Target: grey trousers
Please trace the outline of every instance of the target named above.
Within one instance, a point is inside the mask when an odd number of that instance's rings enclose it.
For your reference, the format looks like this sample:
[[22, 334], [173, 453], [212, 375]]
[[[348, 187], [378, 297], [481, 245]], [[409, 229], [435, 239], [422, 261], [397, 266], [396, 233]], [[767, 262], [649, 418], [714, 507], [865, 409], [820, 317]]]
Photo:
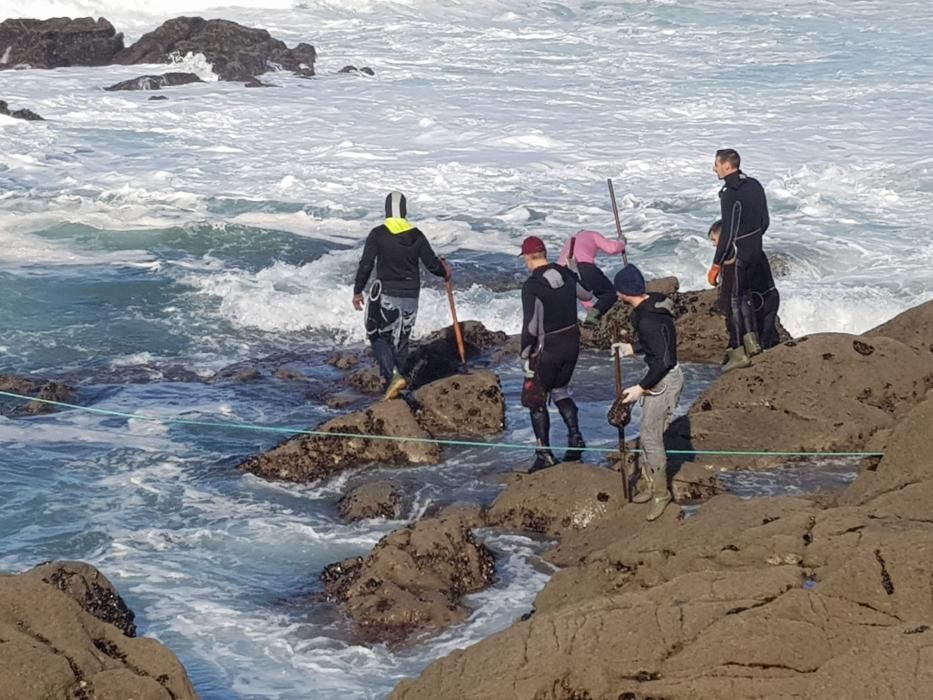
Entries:
[[667, 487], [667, 479], [666, 475], [667, 459], [663, 435], [665, 430], [670, 424], [684, 387], [684, 377], [682, 369], [678, 366], [673, 369], [643, 398], [640, 429], [640, 441], [643, 452], [643, 465], [647, 472], [646, 476], [656, 482], [660, 490]]

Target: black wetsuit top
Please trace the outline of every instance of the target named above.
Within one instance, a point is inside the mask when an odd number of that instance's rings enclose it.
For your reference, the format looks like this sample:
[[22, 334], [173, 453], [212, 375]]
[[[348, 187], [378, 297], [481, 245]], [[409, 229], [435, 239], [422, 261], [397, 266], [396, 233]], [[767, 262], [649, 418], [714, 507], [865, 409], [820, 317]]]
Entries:
[[662, 380], [667, 373], [677, 365], [677, 340], [673, 314], [673, 303], [668, 297], [657, 293], [650, 293], [649, 298], [633, 309], [631, 320], [635, 335], [635, 353], [644, 354], [648, 369], [639, 384], [643, 389], [650, 390]]
[[393, 233], [383, 224], [371, 230], [366, 241], [355, 280], [354, 294], [362, 294], [375, 265], [377, 278], [381, 281], [383, 295], [406, 298], [418, 298], [421, 286], [419, 260], [434, 275], [441, 277], [446, 275], [445, 269], [424, 234], [418, 228], [412, 228], [400, 233]]
[[527, 358], [541, 349], [546, 335], [569, 329], [577, 329], [577, 300], [590, 300], [593, 296], [581, 285], [577, 276], [566, 267], [551, 263], [533, 271], [522, 287], [523, 320], [521, 332], [522, 357]]
[[713, 263], [721, 265], [735, 256], [740, 263], [749, 263], [762, 253], [762, 238], [770, 223], [766, 196], [763, 188], [757, 180], [737, 171], [727, 176], [720, 191], [722, 228]]

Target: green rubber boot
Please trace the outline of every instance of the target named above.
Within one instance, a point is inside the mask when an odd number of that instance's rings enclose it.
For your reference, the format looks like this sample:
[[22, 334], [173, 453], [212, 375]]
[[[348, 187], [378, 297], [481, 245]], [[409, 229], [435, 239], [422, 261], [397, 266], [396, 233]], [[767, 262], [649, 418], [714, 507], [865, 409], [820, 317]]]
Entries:
[[743, 337], [743, 345], [748, 357], [751, 357], [760, 354], [762, 350], [757, 332], [748, 332]]
[[723, 366], [723, 372], [727, 372], [739, 368], [746, 368], [751, 366], [751, 361], [749, 358], [745, 348], [742, 346], [729, 350], [727, 363]]

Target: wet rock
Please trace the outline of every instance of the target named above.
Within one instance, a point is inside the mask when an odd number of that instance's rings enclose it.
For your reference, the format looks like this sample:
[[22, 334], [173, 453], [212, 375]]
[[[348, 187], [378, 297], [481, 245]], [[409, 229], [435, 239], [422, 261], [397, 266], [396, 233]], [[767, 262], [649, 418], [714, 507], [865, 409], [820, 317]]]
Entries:
[[[671, 277], [648, 281], [649, 291], [657, 291], [667, 294], [674, 303], [674, 313], [678, 339], [678, 360], [688, 362], [721, 363], [729, 343], [724, 318], [718, 308], [718, 291], [714, 289], [699, 291], [680, 292], [678, 279]], [[608, 348], [616, 340], [630, 338], [632, 334], [630, 320], [631, 308], [619, 302], [603, 317], [595, 328], [582, 327], [581, 332], [582, 343], [586, 347]], [[779, 325], [779, 334], [784, 341], [791, 336]]]
[[933, 392], [926, 399], [915, 407], [897, 423], [886, 442], [883, 458], [876, 464], [862, 470], [856, 480], [837, 498], [840, 505], [869, 504], [876, 514], [891, 517], [901, 517], [921, 520], [927, 518], [933, 497], [933, 419]]
[[325, 404], [330, 408], [336, 410], [342, 410], [354, 405], [361, 400], [358, 394], [349, 392], [339, 392], [328, 395], [325, 399]]
[[363, 483], [351, 490], [338, 502], [338, 509], [342, 518], [346, 521], [351, 522], [360, 520], [381, 518], [388, 519], [398, 519], [401, 514], [401, 508], [402, 492], [396, 485], [390, 482]]
[[369, 439], [363, 436], [409, 437], [417, 440], [431, 437], [419, 424], [404, 401], [379, 402], [365, 411], [351, 414], [326, 422], [315, 430], [343, 434], [334, 437], [301, 435], [288, 439], [271, 450], [241, 463], [240, 468], [267, 479], [300, 482], [312, 482], [328, 478], [348, 468], [378, 464], [382, 466], [432, 464], [440, 460], [440, 447], [433, 443], [390, 439]]
[[578, 463], [566, 463], [531, 474], [521, 475], [495, 500], [487, 515], [488, 523], [492, 525], [558, 537], [571, 530], [586, 530], [622, 509], [626, 504], [621, 476], [616, 472], [604, 468]]
[[301, 371], [293, 368], [283, 367], [276, 369], [273, 375], [275, 378], [287, 381], [308, 381], [308, 377]]
[[501, 433], [505, 425], [505, 402], [498, 376], [493, 372], [478, 371], [437, 381], [418, 390], [413, 397], [420, 407], [417, 416], [422, 425], [435, 436], [456, 437], [484, 437]]
[[375, 76], [375, 71], [367, 66], [358, 68], [353, 65], [346, 65], [337, 72], [343, 74], [352, 74], [369, 76], [370, 77]]
[[235, 364], [217, 371], [213, 376], [206, 380], [210, 384], [225, 382], [244, 383], [259, 380], [263, 375], [260, 369], [247, 362]]
[[154, 96], [148, 97], [149, 101], [159, 101], [168, 100], [168, 97], [163, 95], [156, 95], [158, 96]]
[[346, 353], [338, 352], [330, 355], [326, 363], [340, 370], [348, 370], [357, 367], [360, 363], [360, 358], [358, 353]]
[[278, 87], [272, 84], [262, 82], [257, 78], [251, 78], [244, 83], [244, 87], [249, 88], [257, 88]]
[[[677, 447], [686, 449], [768, 451], [861, 451], [875, 432], [887, 429], [925, 396], [927, 389], [933, 386], [933, 366], [904, 344], [882, 337], [867, 339], [845, 334], [818, 334], [785, 343], [756, 358], [752, 367], [724, 374], [697, 400], [686, 418], [676, 421], [671, 429]], [[758, 466], [769, 464], [767, 458], [743, 457], [702, 460], [722, 466]]]
[[122, 64], [165, 63], [174, 53], [183, 56], [189, 53], [203, 54], [222, 80], [244, 81], [272, 70], [289, 70], [312, 74], [316, 57], [315, 49], [310, 44], [300, 43], [293, 49], [289, 49], [284, 42], [272, 38], [268, 31], [244, 26], [227, 20], [208, 20], [198, 17], [179, 17], [167, 21], [155, 30], [144, 35], [137, 42], [114, 57], [114, 62]]
[[353, 621], [360, 636], [369, 641], [399, 641], [416, 631], [435, 631], [466, 618], [467, 612], [461, 602], [463, 595], [485, 589], [494, 579], [494, 557], [485, 545], [476, 542], [468, 524], [454, 516], [442, 519], [427, 519], [392, 533], [381, 540], [366, 559], [344, 561], [327, 568], [322, 576], [328, 594], [341, 605]]
[[[427, 336], [414, 345], [406, 364], [406, 374], [410, 377], [413, 389], [456, 374], [462, 369], [454, 330], [452, 325]], [[483, 324], [473, 321], [460, 322], [467, 361], [472, 362], [509, 343], [509, 336], [501, 332], [489, 331]]]
[[368, 394], [381, 394], [385, 389], [384, 382], [377, 368], [371, 367], [367, 367], [352, 372], [347, 376], [347, 381], [350, 386], [361, 393]]
[[[47, 401], [54, 401], [68, 403], [74, 403], [78, 397], [72, 388], [57, 382], [51, 382], [40, 379], [26, 378], [0, 374], [0, 391], [29, 396]], [[19, 400], [0, 397], [2, 404], [0, 414], [9, 416], [18, 415], [33, 415], [47, 413], [56, 410], [55, 406], [39, 402], [26, 403]]]
[[867, 338], [886, 337], [899, 341], [916, 350], [923, 356], [927, 357], [929, 362], [933, 363], [933, 300], [907, 310], [894, 318], [864, 334]]
[[708, 499], [726, 491], [718, 479], [719, 470], [710, 465], [696, 462], [684, 462], [671, 477], [670, 487], [675, 501], [680, 502], [694, 502]]
[[27, 121], [44, 121], [44, 118], [29, 109], [9, 110], [7, 101], [0, 100], [0, 115], [21, 119]]
[[159, 75], [146, 75], [128, 80], [122, 81], [104, 89], [108, 91], [117, 91], [158, 90], [164, 87], [169, 87], [204, 82], [197, 74], [182, 72], [170, 72]]
[[[132, 625], [132, 613], [127, 610], [109, 582], [93, 567], [72, 562], [48, 564], [21, 575], [0, 575], [0, 686], [3, 696], [20, 700], [47, 700], [51, 698], [97, 698], [107, 700], [132, 697], [149, 700], [196, 700], [197, 696], [184, 669], [172, 652], [154, 640], [127, 636], [109, 621]], [[113, 601], [119, 601], [121, 609], [114, 608]]]
[[37, 579], [56, 588], [72, 597], [85, 611], [105, 622], [112, 624], [128, 637], [136, 637], [135, 615], [129, 608], [114, 587], [94, 566], [81, 562], [57, 561], [39, 565], [20, 575], [25, 579]]
[[45, 20], [27, 19], [7, 19], [0, 24], [0, 70], [12, 68], [54, 68], [74, 66], [107, 66], [124, 47], [123, 35], [116, 32], [112, 24], [104, 18], [96, 19], [86, 17], [77, 19], [59, 18]]

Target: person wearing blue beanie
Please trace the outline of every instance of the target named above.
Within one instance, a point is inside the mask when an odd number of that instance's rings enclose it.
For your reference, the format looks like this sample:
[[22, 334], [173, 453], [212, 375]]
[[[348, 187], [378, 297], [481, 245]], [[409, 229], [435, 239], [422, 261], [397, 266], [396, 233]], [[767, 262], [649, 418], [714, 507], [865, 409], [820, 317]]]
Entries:
[[642, 401], [640, 440], [643, 456], [641, 473], [644, 483], [631, 500], [637, 503], [652, 503], [646, 517], [650, 522], [660, 517], [672, 499], [667, 480], [667, 458], [664, 442], [664, 432], [670, 424], [684, 386], [684, 375], [677, 362], [677, 340], [672, 300], [662, 294], [648, 293], [643, 273], [636, 266], [628, 264], [615, 275], [614, 284], [619, 300], [633, 308], [630, 321], [634, 331], [635, 343], [613, 343], [612, 353], [627, 356], [642, 354], [649, 369], [639, 383], [623, 391], [623, 403]]

